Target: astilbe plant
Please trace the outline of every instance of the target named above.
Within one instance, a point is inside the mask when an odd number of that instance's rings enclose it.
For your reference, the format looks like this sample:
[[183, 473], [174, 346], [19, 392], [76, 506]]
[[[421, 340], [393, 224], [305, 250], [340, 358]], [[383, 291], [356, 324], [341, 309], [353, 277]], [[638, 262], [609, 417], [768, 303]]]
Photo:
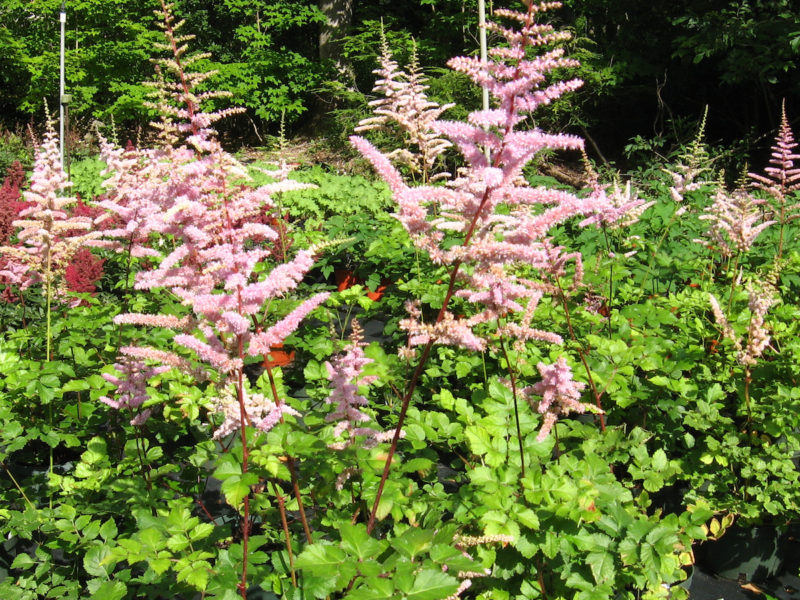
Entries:
[[392, 55], [383, 29], [381, 29], [381, 44], [380, 67], [373, 72], [379, 77], [372, 91], [380, 96], [369, 102], [375, 115], [360, 121], [355, 131], [387, 130], [397, 125], [403, 133], [404, 147], [388, 152], [387, 157], [398, 164], [407, 166], [415, 177], [419, 177], [423, 184], [446, 178], [449, 174], [445, 172], [434, 173], [437, 162], [452, 144], [433, 129], [433, 125], [453, 104], [440, 105], [428, 98], [426, 80], [419, 67], [415, 44], [408, 71], [401, 70]]
[[[688, 193], [696, 191], [710, 183], [707, 178], [710, 168], [710, 157], [703, 141], [708, 113], [708, 107], [706, 107], [696, 135], [676, 164], [665, 171], [673, 179], [673, 184], [669, 189], [671, 198], [677, 203], [682, 203]], [[687, 210], [685, 205], [679, 208], [676, 214], [678, 216]]]
[[[209, 383], [210, 405], [224, 417], [213, 437], [218, 439], [235, 432], [242, 437], [242, 473], [247, 474], [249, 453], [247, 426], [266, 431], [295, 411], [286, 405], [275, 386], [268, 360], [263, 360], [272, 384], [272, 399], [251, 390], [243, 370], [247, 356], [264, 357], [296, 329], [303, 318], [326, 300], [328, 293], [316, 294], [276, 321], [269, 314], [269, 303], [293, 290], [314, 263], [314, 249], [299, 251], [293, 259], [276, 267], [265, 276], [257, 274], [257, 268], [271, 252], [258, 241], [274, 241], [278, 236], [274, 229], [258, 220], [264, 209], [273, 207], [273, 194], [309, 186], [285, 180], [254, 189], [234, 183], [248, 177], [242, 166], [223, 149], [210, 125], [232, 111], [204, 113], [191, 86], [204, 79], [187, 73], [183, 66], [194, 61], [186, 55], [185, 38], [176, 35], [169, 5], [162, 10], [172, 57], [164, 62], [165, 69], [175, 75], [177, 84], [164, 82], [157, 95], [163, 112], [175, 118], [161, 119], [161, 148], [117, 150], [105, 141], [102, 154], [108, 163], [110, 194], [103, 206], [115, 212], [125, 225], [108, 233], [125, 239], [131, 254], [158, 259], [157, 267], [136, 274], [135, 289], [169, 292], [191, 310], [187, 316], [122, 313], [115, 318], [116, 323], [173, 329], [173, 341], [179, 351], [129, 345], [120, 349], [118, 392], [103, 399], [108, 405], [129, 408], [143, 406], [148, 378], [166, 367], [174, 367]], [[243, 498], [242, 533], [244, 559], [239, 590], [246, 598], [248, 541], [251, 519], [248, 494]], [[149, 413], [141, 412], [133, 421], [140, 426]], [[155, 372], [142, 361], [159, 365]], [[296, 500], [302, 505], [295, 481]], [[181, 137], [185, 143], [173, 145]]]
[[[401, 413], [367, 529], [373, 529], [376, 509], [413, 391], [434, 344], [456, 345], [476, 352], [486, 349], [494, 339], [508, 337], [521, 342], [538, 341], [557, 344], [563, 341], [559, 335], [532, 327], [534, 311], [543, 294], [551, 288], [521, 273], [520, 267], [554, 280], [567, 274], [568, 263], [575, 262], [574, 281], [580, 281], [582, 269], [580, 254], [555, 245], [548, 236], [549, 229], [571, 218], [601, 214], [610, 208], [601, 188], [582, 198], [570, 192], [529, 185], [522, 175], [523, 168], [543, 150], [582, 150], [583, 140], [572, 135], [546, 133], [536, 128], [524, 130], [525, 115], [582, 85], [577, 79], [547, 83], [547, 75], [557, 69], [575, 67], [577, 62], [565, 57], [559, 47], [530, 58], [527, 50], [569, 39], [569, 35], [534, 21], [537, 13], [557, 7], [558, 3], [531, 4], [526, 13], [497, 9], [494, 14], [520, 23], [520, 31], [488, 22], [487, 28], [506, 39], [508, 46], [492, 48], [489, 60], [461, 57], [450, 60], [449, 67], [465, 74], [494, 97], [496, 107], [471, 113], [467, 122], [435, 121], [429, 127], [452, 142], [462, 154], [467, 166], [443, 185], [409, 186], [388, 158], [362, 137], [351, 137], [352, 142], [390, 185], [397, 207], [395, 217], [403, 224], [417, 247], [427, 252], [434, 264], [447, 266], [450, 276], [442, 306], [433, 322], [425, 323], [419, 303], [409, 304], [409, 317], [401, 324], [408, 333], [410, 346], [422, 346], [422, 352], [404, 395]], [[470, 317], [461, 319], [448, 306], [454, 295], [477, 307]]]
[[752, 417], [750, 388], [752, 381], [752, 369], [768, 347], [770, 341], [769, 328], [765, 322], [765, 317], [770, 308], [777, 302], [773, 291], [774, 279], [774, 273], [762, 287], [753, 282], [749, 282], [747, 286], [750, 317], [747, 333], [747, 342], [743, 344], [743, 338], [736, 333], [713, 294], [708, 296], [715, 322], [722, 332], [723, 336], [731, 342], [736, 352], [736, 360], [738, 364], [744, 367], [744, 395], [747, 414], [747, 425], [751, 422]]
[[772, 148], [772, 156], [769, 162], [771, 166], [765, 167], [765, 174], [750, 173], [754, 187], [765, 191], [772, 200], [776, 219], [780, 229], [777, 257], [779, 261], [783, 255], [784, 237], [785, 226], [789, 221], [800, 216], [800, 205], [796, 201], [796, 194], [800, 189], [800, 167], [796, 166], [794, 162], [800, 155], [794, 152], [797, 144], [787, 118], [784, 103], [782, 107], [781, 124]]
[[709, 240], [697, 240], [706, 245], [709, 241], [717, 247], [723, 256], [730, 258], [748, 252], [757, 238], [763, 230], [776, 222], [774, 221], [763, 221], [763, 212], [761, 208], [765, 201], [755, 198], [744, 190], [736, 190], [730, 193], [720, 187], [714, 194], [712, 203], [704, 214], [698, 218], [711, 222], [707, 235]]
[[85, 216], [70, 216], [68, 208], [76, 202], [75, 198], [63, 194], [72, 185], [62, 167], [57, 135], [49, 119], [44, 139], [37, 151], [29, 188], [23, 192], [27, 206], [18, 213], [19, 218], [10, 223], [16, 230], [17, 245], [0, 247], [0, 252], [6, 260], [5, 271], [1, 272], [22, 290], [34, 284], [41, 284], [47, 306], [47, 356], [50, 357], [51, 328], [50, 313], [54, 295], [66, 296], [67, 291], [65, 275], [74, 257], [86, 246], [109, 246], [107, 242], [100, 240], [102, 233], [95, 229], [95, 220]]
[[363, 437], [362, 447], [368, 449], [387, 439], [387, 433], [363, 425], [373, 419], [361, 409], [368, 404], [368, 400], [358, 393], [360, 386], [366, 386], [377, 380], [377, 376], [363, 375], [363, 368], [374, 361], [364, 355], [363, 329], [355, 318], [351, 323], [351, 333], [349, 342], [344, 353], [325, 363], [326, 368], [331, 385], [331, 393], [325, 402], [335, 405], [334, 410], [325, 417], [326, 422], [336, 422], [333, 433], [335, 438], [344, 438], [329, 446], [333, 449], [342, 449], [354, 444], [358, 437]]

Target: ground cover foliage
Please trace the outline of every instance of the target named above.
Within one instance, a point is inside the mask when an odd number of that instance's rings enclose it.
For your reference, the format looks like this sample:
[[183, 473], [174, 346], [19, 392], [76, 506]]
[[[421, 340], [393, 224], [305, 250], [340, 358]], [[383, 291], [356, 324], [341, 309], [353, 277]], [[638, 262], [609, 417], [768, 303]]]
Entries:
[[793, 135], [784, 111], [770, 163], [733, 178], [719, 172], [704, 143], [704, 123], [673, 161], [644, 170], [627, 181], [586, 163], [582, 189], [567, 187], [535, 170], [541, 154], [560, 153], [581, 159], [583, 139], [533, 128], [529, 114], [580, 89], [580, 80], [558, 77], [577, 66], [562, 50], [569, 37], [540, 22], [552, 2], [520, 12], [497, 10], [491, 59], [454, 58], [448, 66], [491, 92], [492, 108], [448, 121], [449, 107], [435, 103], [415, 62], [399, 63], [385, 38], [376, 74], [374, 116], [362, 121], [350, 141], [380, 177], [347, 176], [314, 166], [244, 164], [222, 148], [213, 126], [239, 109], [203, 110], [208, 75], [167, 5], [159, 13], [164, 43], [149, 106], [158, 114], [151, 148], [99, 137], [101, 153], [76, 168], [72, 183], [62, 169], [53, 124], [37, 147], [32, 174], [16, 163], [0, 190], [0, 323], [5, 334], [0, 339], [0, 598], [348, 598], [352, 599], [679, 598], [697, 545], [722, 536], [731, 523], [787, 528], [800, 518], [797, 299], [799, 259], [795, 226], [800, 178]]

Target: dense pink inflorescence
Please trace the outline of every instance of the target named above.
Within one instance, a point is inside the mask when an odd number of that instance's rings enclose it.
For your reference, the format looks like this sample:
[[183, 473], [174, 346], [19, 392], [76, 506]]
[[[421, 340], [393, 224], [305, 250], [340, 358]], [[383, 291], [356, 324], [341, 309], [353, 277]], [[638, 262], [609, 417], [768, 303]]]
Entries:
[[793, 152], [797, 145], [787, 118], [784, 104], [782, 111], [781, 124], [773, 145], [771, 158], [769, 162], [771, 166], [765, 168], [765, 175], [750, 172], [749, 176], [753, 179], [755, 187], [766, 191], [779, 202], [784, 203], [788, 194], [800, 189], [800, 167], [795, 166], [794, 160], [800, 159], [800, 154]]
[[[527, 48], [545, 46], [569, 37], [533, 20], [535, 14], [556, 4], [534, 5], [527, 14], [497, 9], [494, 14], [515, 20], [522, 25], [519, 31], [490, 23], [486, 27], [507, 39], [508, 47], [492, 49], [489, 61], [468, 57], [453, 58], [448, 64], [488, 90], [495, 100], [493, 108], [472, 112], [467, 122], [433, 121], [418, 124], [450, 141], [460, 152], [468, 165], [443, 185], [409, 186], [389, 158], [362, 137], [351, 137], [351, 141], [389, 184], [398, 207], [395, 214], [418, 247], [426, 251], [434, 262], [454, 269], [460, 285], [454, 294], [482, 308], [476, 314], [464, 320], [446, 310], [436, 324], [423, 323], [421, 310], [415, 304], [402, 326], [409, 332], [411, 345], [434, 343], [457, 345], [473, 350], [483, 350], [488, 342], [477, 326], [524, 315], [513, 327], [506, 325], [503, 332], [520, 340], [542, 340], [557, 344], [561, 337], [530, 327], [532, 311], [526, 310], [541, 299], [542, 284], [521, 276], [520, 266], [527, 266], [549, 276], [563, 276], [568, 262], [574, 262], [577, 279], [581, 272], [580, 255], [551, 244], [547, 234], [552, 227], [580, 215], [588, 222], [620, 222], [626, 212], [642, 207], [637, 199], [622, 200], [615, 205], [608, 202], [602, 187], [596, 186], [587, 197], [526, 183], [522, 169], [543, 150], [582, 150], [583, 140], [574, 136], [520, 128], [529, 112], [582, 85], [578, 79], [547, 84], [547, 75], [554, 70], [577, 65], [576, 61], [564, 57], [561, 49], [548, 50], [535, 57], [528, 57]], [[452, 244], [453, 235], [461, 238], [461, 244]]]
[[[42, 283], [45, 294], [65, 296], [68, 290], [80, 287], [84, 289], [96, 282], [102, 271], [100, 260], [88, 255], [87, 246], [108, 246], [98, 238], [103, 234], [95, 229], [95, 218], [74, 212], [75, 199], [64, 195], [65, 190], [72, 185], [62, 167], [57, 135], [49, 120], [43, 143], [38, 148], [28, 190], [23, 191], [24, 203], [13, 202], [12, 210], [18, 210], [16, 217], [10, 224], [11, 229], [3, 232], [6, 237], [2, 242], [8, 244], [11, 232], [15, 233], [18, 242], [13, 246], [4, 246], [0, 248], [3, 259], [0, 276], [23, 289], [35, 283]], [[79, 262], [73, 262], [80, 253]], [[70, 274], [64, 279], [69, 268]]]
[[[547, 365], [540, 362], [537, 367], [543, 379], [530, 387], [523, 388], [522, 392], [529, 400], [538, 412], [543, 415], [543, 425], [537, 437], [538, 442], [544, 440], [556, 422], [559, 416], [574, 413], [583, 413], [588, 410], [597, 411], [595, 407], [580, 401], [582, 391], [587, 385], [583, 383], [575, 381], [571, 370], [564, 357], [559, 357], [555, 364]], [[540, 396], [541, 400], [537, 402], [532, 400], [531, 396]]]
[[334, 437], [345, 439], [330, 446], [335, 449], [341, 449], [354, 444], [356, 436], [365, 436], [363, 447], [370, 448], [387, 439], [387, 434], [370, 427], [365, 427], [360, 424], [371, 422], [372, 418], [361, 410], [369, 403], [367, 399], [358, 393], [359, 386], [365, 386], [375, 381], [378, 377], [362, 375], [364, 367], [374, 361], [365, 356], [364, 351], [363, 332], [359, 323], [354, 319], [349, 343], [344, 353], [325, 363], [331, 385], [331, 393], [326, 402], [334, 405], [334, 410], [326, 416], [325, 421], [337, 423], [334, 429]]
[[134, 425], [141, 425], [150, 417], [151, 409], [137, 410], [150, 398], [147, 389], [148, 379], [165, 372], [172, 368], [168, 366], [150, 367], [144, 361], [128, 356], [122, 356], [114, 367], [123, 377], [103, 373], [103, 378], [116, 387], [114, 398], [106, 396], [98, 398], [104, 403], [116, 409], [129, 409], [135, 414], [130, 423]]
[[446, 172], [434, 173], [437, 161], [452, 144], [434, 130], [433, 125], [453, 104], [440, 105], [428, 98], [426, 81], [418, 65], [415, 45], [408, 71], [401, 70], [391, 54], [388, 43], [382, 30], [381, 43], [380, 67], [373, 72], [379, 77], [372, 91], [380, 96], [369, 103], [373, 110], [374, 116], [361, 120], [354, 131], [363, 132], [377, 129], [391, 131], [391, 125], [397, 125], [404, 132], [403, 147], [394, 150], [387, 154], [388, 158], [399, 164], [408, 166], [414, 176], [419, 176], [423, 184], [448, 177]]
[[[744, 190], [736, 190], [730, 193], [718, 188], [713, 197], [713, 202], [700, 219], [709, 221], [710, 227], [706, 235], [711, 242], [717, 247], [724, 256], [729, 257], [749, 251], [755, 240], [763, 230], [776, 222], [772, 220], [764, 221], [762, 207], [764, 201], [756, 198]], [[707, 244], [706, 240], [697, 240], [701, 243]]]
[[[267, 311], [272, 301], [293, 291], [314, 263], [314, 250], [302, 250], [291, 260], [264, 274], [263, 263], [273, 255], [269, 244], [280, 237], [264, 214], [274, 213], [274, 194], [313, 186], [284, 179], [255, 188], [241, 183], [250, 179], [244, 167], [222, 147], [210, 125], [237, 109], [207, 113], [200, 110], [199, 99], [219, 95], [209, 91], [197, 96], [191, 90], [209, 77], [208, 73], [189, 73], [174, 59], [160, 61], [159, 81], [154, 83], [154, 103], [162, 118], [156, 125], [161, 146], [150, 150], [129, 146], [122, 150], [101, 139], [101, 154], [108, 166], [107, 193], [99, 205], [115, 215], [120, 225], [106, 233], [133, 257], [146, 258], [153, 267], [136, 273], [134, 287], [139, 290], [166, 290], [188, 308], [185, 316], [127, 313], [116, 316], [115, 323], [168, 328], [175, 332], [173, 339], [180, 352], [130, 346], [121, 349], [122, 355], [178, 368], [211, 383], [211, 406], [225, 418], [215, 435], [217, 439], [248, 423], [267, 430], [285, 414], [293, 414], [278, 396], [269, 400], [251, 391], [243, 373], [245, 357], [267, 355], [271, 346], [281, 342], [297, 328], [302, 318], [325, 301], [327, 294], [318, 294], [305, 300], [289, 314], [271, 324]], [[186, 40], [176, 35], [168, 6], [163, 11], [170, 52], [184, 53], [185, 45], [175, 50], [171, 47]], [[166, 82], [171, 73], [179, 83]], [[277, 174], [284, 177], [288, 171], [282, 168]]]
[[[290, 262], [278, 266], [265, 276], [257, 276], [256, 267], [270, 256], [270, 248], [249, 240], [276, 240], [275, 229], [257, 219], [266, 208], [273, 208], [272, 193], [304, 186], [286, 181], [253, 189], [231, 183], [231, 179], [247, 177], [243, 168], [222, 149], [211, 131], [203, 128], [201, 119], [196, 133], [189, 137], [187, 146], [157, 150], [126, 150], [121, 152], [106, 144], [103, 151], [110, 166], [112, 189], [103, 205], [116, 213], [126, 225], [109, 233], [122, 238], [135, 256], [163, 256], [150, 242], [156, 236], [169, 236], [174, 242], [155, 268], [137, 273], [135, 284], [136, 289], [167, 289], [189, 308], [192, 316], [121, 314], [115, 322], [172, 328], [176, 331], [173, 341], [218, 374], [216, 408], [225, 415], [224, 432], [237, 426], [230, 421], [237, 413], [230, 405], [230, 389], [239, 386], [244, 355], [262, 355], [293, 332], [303, 317], [326, 300], [328, 294], [316, 294], [275, 324], [256, 334], [251, 331], [254, 322], [259, 322], [268, 302], [293, 290], [313, 264], [313, 250], [300, 251]], [[273, 411], [261, 396], [242, 390], [251, 418], [260, 423]]]

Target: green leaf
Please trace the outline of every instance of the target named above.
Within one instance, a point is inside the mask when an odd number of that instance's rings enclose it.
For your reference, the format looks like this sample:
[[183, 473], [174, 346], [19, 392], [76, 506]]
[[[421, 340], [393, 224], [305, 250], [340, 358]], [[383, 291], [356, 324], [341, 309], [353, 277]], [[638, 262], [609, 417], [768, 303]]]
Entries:
[[615, 573], [613, 556], [609, 553], [603, 552], [592, 552], [587, 555], [586, 560], [590, 567], [596, 583], [602, 583], [609, 580]]
[[363, 585], [349, 593], [344, 600], [389, 600], [394, 598], [395, 586], [391, 579], [376, 577], [365, 578]]
[[120, 600], [127, 595], [127, 589], [125, 584], [120, 581], [105, 581], [98, 587], [90, 597], [90, 600]]
[[225, 496], [228, 503], [234, 507], [238, 507], [246, 496], [250, 493], [251, 486], [258, 483], [259, 477], [254, 473], [249, 472], [244, 474], [231, 476], [224, 480], [221, 486], [221, 490]]
[[148, 564], [151, 569], [158, 575], [162, 574], [168, 570], [172, 564], [172, 561], [168, 558], [157, 558], [148, 560]]
[[180, 571], [177, 576], [177, 581], [184, 581], [195, 588], [201, 591], [205, 590], [208, 584], [210, 565], [205, 561], [199, 561], [191, 564]]
[[304, 569], [317, 576], [337, 577], [340, 566], [348, 561], [348, 557], [343, 550], [336, 546], [317, 543], [306, 547], [302, 553], [296, 558], [295, 565], [298, 569]]
[[85, 570], [92, 576], [105, 578], [113, 572], [116, 562], [113, 557], [111, 548], [107, 545], [98, 543], [90, 548], [84, 557], [83, 562]]
[[514, 516], [515, 520], [526, 527], [536, 530], [539, 529], [539, 520], [537, 514], [532, 509], [526, 508], [521, 508], [517, 504], [518, 510], [515, 511]]
[[449, 596], [455, 593], [459, 586], [458, 579], [439, 570], [428, 569], [424, 569], [416, 575], [413, 585], [410, 590], [406, 595], [407, 600], [440, 600]]
[[420, 529], [411, 527], [398, 537], [391, 541], [391, 546], [403, 555], [412, 559], [416, 556], [428, 550], [431, 546], [434, 534], [432, 530]]
[[216, 478], [223, 481], [232, 476], [241, 475], [241, 466], [229, 453], [225, 459], [221, 460], [219, 465], [212, 475]]
[[82, 454], [81, 459], [90, 465], [96, 464], [106, 458], [107, 458], [107, 449], [105, 439], [98, 437], [94, 437], [88, 442], [86, 451]]
[[374, 557], [381, 553], [385, 547], [385, 543], [382, 544], [367, 533], [365, 525], [360, 523], [353, 525], [346, 523], [340, 524], [341, 547], [346, 551], [361, 560]]
[[32, 558], [26, 553], [22, 553], [17, 555], [14, 559], [11, 565], [11, 569], [27, 569], [31, 567], [36, 564]]
[[80, 391], [90, 389], [90, 386], [88, 382], [83, 380], [71, 380], [64, 384], [61, 389], [62, 392], [69, 392]]
[[653, 468], [659, 471], [665, 470], [668, 465], [668, 460], [666, 454], [663, 449], [659, 448], [653, 455], [652, 462]]

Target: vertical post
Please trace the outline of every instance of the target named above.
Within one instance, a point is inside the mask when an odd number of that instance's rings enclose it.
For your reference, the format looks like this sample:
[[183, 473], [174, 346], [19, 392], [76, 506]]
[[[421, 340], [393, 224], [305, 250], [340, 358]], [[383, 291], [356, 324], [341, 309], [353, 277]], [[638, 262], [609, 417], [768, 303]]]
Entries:
[[65, 113], [64, 99], [65, 91], [65, 35], [66, 13], [65, 0], [62, 0], [60, 15], [60, 77], [59, 100], [59, 141], [62, 171], [64, 169], [65, 163], [65, 154], [64, 150], [65, 142], [65, 129], [64, 131]]
[[[485, 0], [478, 0], [478, 15], [480, 51], [480, 57], [482, 61], [487, 61], [487, 40], [485, 24], [486, 20], [486, 11]], [[489, 91], [484, 87], [482, 90], [483, 110], [489, 110]]]

